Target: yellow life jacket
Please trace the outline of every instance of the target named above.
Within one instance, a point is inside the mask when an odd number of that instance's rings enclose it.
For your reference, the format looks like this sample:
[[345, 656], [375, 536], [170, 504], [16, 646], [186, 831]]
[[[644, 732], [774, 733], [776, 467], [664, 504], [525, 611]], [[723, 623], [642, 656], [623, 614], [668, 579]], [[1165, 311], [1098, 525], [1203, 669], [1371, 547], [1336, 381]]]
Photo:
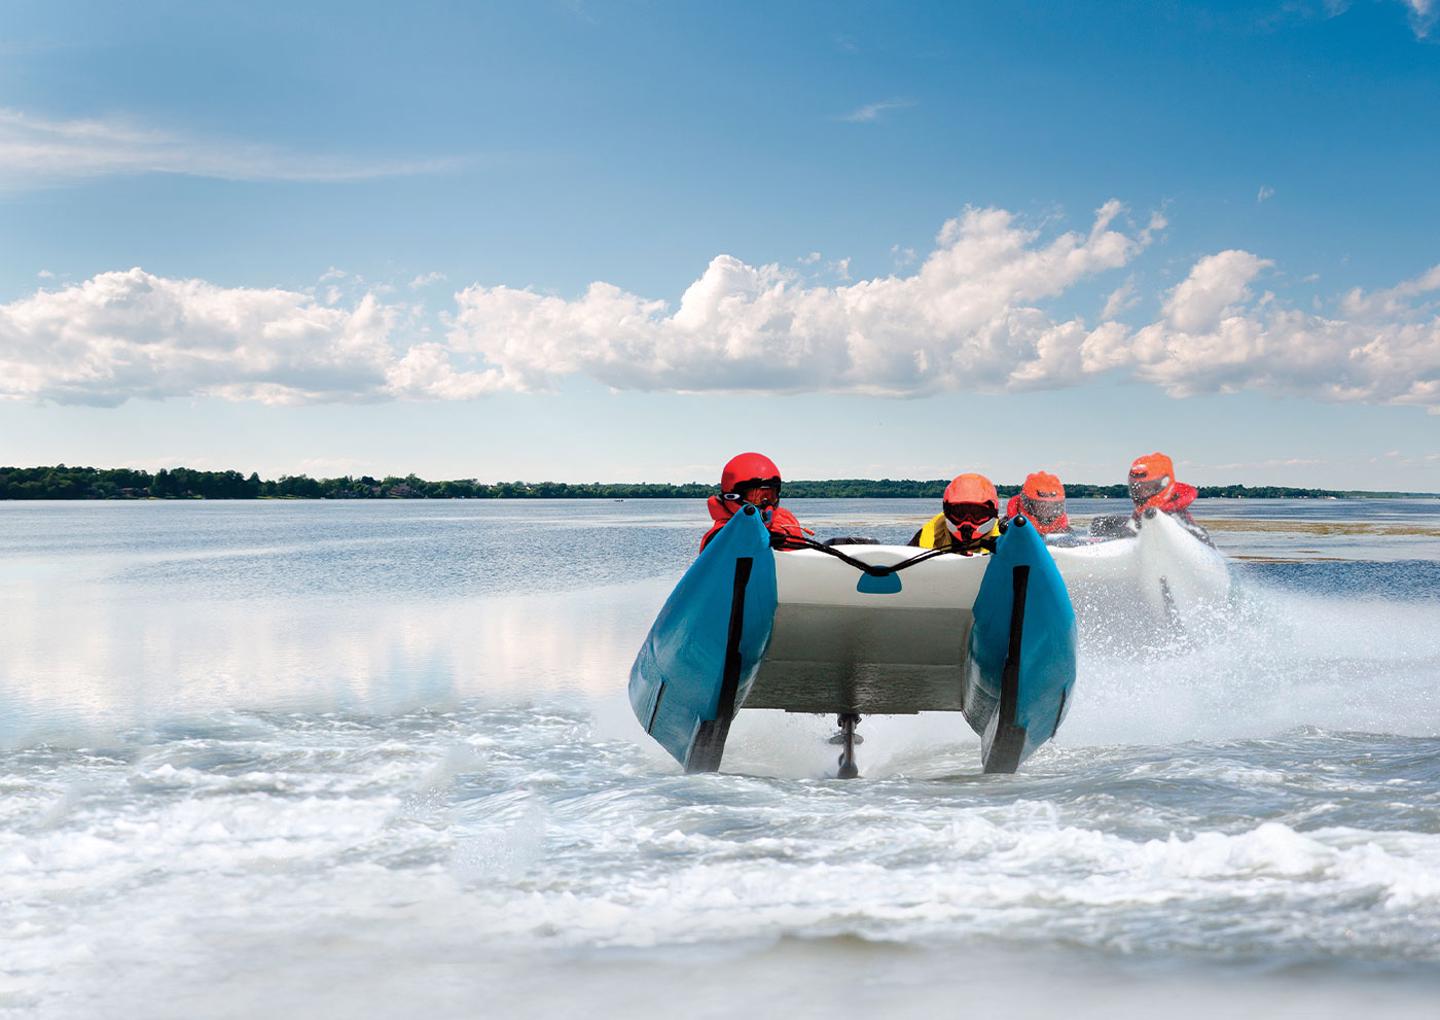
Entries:
[[[942, 549], [956, 551], [958, 544], [946, 526], [943, 511], [922, 526], [910, 543], [926, 549]], [[999, 520], [997, 519], [987, 534], [978, 537], [988, 539], [997, 538], [1000, 534]], [[982, 547], [971, 550], [972, 553], [987, 554], [991, 551]]]

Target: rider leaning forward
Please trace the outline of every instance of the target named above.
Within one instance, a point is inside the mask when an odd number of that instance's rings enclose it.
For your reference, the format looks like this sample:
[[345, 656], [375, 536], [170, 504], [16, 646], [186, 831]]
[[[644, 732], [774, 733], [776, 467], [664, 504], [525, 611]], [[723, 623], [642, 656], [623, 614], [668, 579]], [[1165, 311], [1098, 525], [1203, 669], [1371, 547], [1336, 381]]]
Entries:
[[1057, 475], [1041, 471], [1028, 474], [1020, 491], [1009, 499], [1005, 515], [1008, 520], [1022, 513], [1029, 519], [1048, 544], [1057, 545], [1069, 544], [1080, 541], [1073, 534], [1067, 512], [1065, 489]]
[[707, 544], [745, 503], [750, 503], [765, 514], [766, 523], [773, 536], [780, 539], [802, 539], [815, 533], [802, 527], [790, 511], [779, 505], [783, 481], [778, 468], [768, 457], [758, 453], [748, 452], [737, 455], [727, 462], [722, 471], [719, 494], [709, 497], [708, 507], [714, 523], [701, 540], [700, 549], [704, 549]]
[[1093, 518], [1090, 525], [1091, 537], [1108, 538], [1122, 537], [1137, 533], [1144, 513], [1155, 510], [1165, 514], [1178, 522], [1195, 536], [1208, 544], [1213, 544], [1206, 530], [1195, 521], [1187, 508], [1199, 496], [1196, 487], [1176, 480], [1172, 459], [1165, 454], [1157, 452], [1136, 458], [1128, 472], [1128, 489], [1133, 505], [1132, 513]]
[[941, 549], [963, 555], [986, 554], [994, 551], [997, 537], [1001, 534], [998, 495], [994, 484], [982, 474], [969, 473], [956, 476], [943, 493], [942, 512], [923, 525], [910, 540], [908, 545], [928, 549]]
[[[967, 473], [955, 477], [943, 492], [942, 511], [920, 528], [907, 544], [926, 549], [939, 549], [964, 555], [992, 553], [1004, 526], [996, 487], [983, 474]], [[710, 497], [707, 504], [714, 523], [701, 540], [701, 550], [746, 502], [760, 509], [778, 548], [784, 548], [788, 538], [797, 548], [815, 533], [803, 527], [787, 508], [780, 506], [782, 479], [777, 465], [763, 454], [748, 452], [733, 457], [723, 468], [718, 494]], [[1194, 486], [1176, 481], [1172, 459], [1159, 452], [1137, 457], [1129, 469], [1128, 487], [1133, 506], [1132, 513], [1093, 518], [1089, 528], [1091, 538], [1116, 538], [1137, 533], [1143, 515], [1151, 509], [1167, 514], [1201, 540], [1212, 544], [1207, 531], [1195, 521], [1187, 509], [1199, 493]], [[1049, 543], [1061, 544], [1074, 539], [1066, 509], [1064, 486], [1058, 477], [1045, 471], [1028, 475], [1020, 492], [1010, 499], [1005, 509], [1005, 519], [1023, 513]]]

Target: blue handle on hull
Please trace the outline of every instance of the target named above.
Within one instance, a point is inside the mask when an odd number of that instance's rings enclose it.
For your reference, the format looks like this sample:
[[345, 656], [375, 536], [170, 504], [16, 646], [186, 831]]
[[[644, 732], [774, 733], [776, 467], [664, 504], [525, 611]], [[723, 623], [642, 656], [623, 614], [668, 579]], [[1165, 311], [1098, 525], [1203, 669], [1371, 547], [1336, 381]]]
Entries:
[[769, 532], [758, 510], [747, 503], [705, 547], [664, 604], [630, 671], [629, 698], [640, 724], [689, 772], [717, 770], [732, 716], [744, 700], [769, 640], [777, 601], [775, 567]]

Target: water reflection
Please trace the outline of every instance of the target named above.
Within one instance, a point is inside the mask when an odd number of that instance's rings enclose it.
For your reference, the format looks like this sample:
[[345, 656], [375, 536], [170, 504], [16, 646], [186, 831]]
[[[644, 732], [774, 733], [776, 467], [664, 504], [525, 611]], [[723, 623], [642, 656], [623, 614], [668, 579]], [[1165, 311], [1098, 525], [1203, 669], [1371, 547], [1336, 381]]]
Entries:
[[445, 705], [464, 698], [549, 698], [567, 689], [594, 698], [622, 688], [632, 656], [670, 585], [662, 580], [588, 591], [468, 599], [450, 604], [383, 599], [363, 606], [352, 601], [164, 601], [108, 597], [92, 589], [74, 598], [58, 598], [52, 588], [33, 586], [30, 598], [11, 596], [7, 605], [4, 659], [0, 674], [0, 741], [11, 743], [30, 734], [141, 724], [163, 716], [201, 714], [223, 708], [318, 711], [388, 712], [423, 705]]

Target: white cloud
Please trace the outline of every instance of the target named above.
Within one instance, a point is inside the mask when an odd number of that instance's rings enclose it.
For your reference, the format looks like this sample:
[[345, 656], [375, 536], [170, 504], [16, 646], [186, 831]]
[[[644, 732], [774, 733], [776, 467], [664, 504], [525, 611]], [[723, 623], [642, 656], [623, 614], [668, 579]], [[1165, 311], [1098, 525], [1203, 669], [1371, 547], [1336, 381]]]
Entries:
[[1087, 341], [1083, 354], [1087, 371], [1127, 368], [1139, 379], [1156, 383], [1175, 396], [1257, 389], [1344, 401], [1419, 405], [1440, 414], [1440, 316], [1434, 315], [1434, 305], [1417, 300], [1440, 289], [1440, 267], [1388, 290], [1374, 292], [1352, 291], [1338, 304], [1342, 317], [1329, 317], [1283, 306], [1267, 293], [1256, 299], [1251, 285], [1271, 263], [1244, 251], [1226, 251], [1199, 260], [1185, 280], [1170, 292], [1160, 320], [1113, 342]]
[[47, 280], [55, 278], [55, 273], [47, 269], [41, 269], [36, 273], [37, 278]]
[[1148, 246], [1154, 240], [1155, 236], [1163, 232], [1169, 224], [1165, 216], [1160, 211], [1154, 211], [1151, 215], [1146, 227], [1141, 232], [1139, 236], [1142, 245]]
[[332, 182], [433, 172], [455, 167], [455, 160], [365, 160], [290, 152], [270, 146], [226, 139], [187, 137], [118, 119], [52, 120], [0, 107], [0, 186], [25, 187], [99, 176], [163, 173], [235, 180], [268, 180]]
[[1433, 294], [1440, 299], [1440, 264], [1418, 277], [1388, 289], [1367, 293], [1357, 288], [1347, 293], [1342, 300], [1340, 307], [1344, 314], [1353, 318], [1369, 320], [1380, 318], [1403, 319], [1428, 314], [1436, 308], [1436, 302], [1416, 302], [1418, 298]]
[[438, 283], [446, 281], [448, 277], [445, 273], [437, 271], [433, 271], [428, 273], [418, 275], [411, 280], [409, 284], [410, 289], [415, 290], [421, 289], [432, 285]]
[[1183, 282], [1175, 287], [1163, 308], [1166, 318], [1178, 329], [1194, 332], [1211, 327], [1236, 304], [1250, 296], [1249, 286], [1262, 270], [1273, 264], [1244, 251], [1230, 250], [1200, 259]]
[[1401, 0], [1409, 11], [1411, 26], [1417, 38], [1423, 39], [1428, 37], [1430, 31], [1440, 16], [1440, 7], [1435, 0]]
[[1109, 295], [1101, 314], [1102, 320], [1109, 320], [1139, 303], [1139, 298], [1135, 293], [1135, 280], [1133, 276], [1126, 280], [1124, 284]]
[[851, 123], [869, 123], [877, 121], [881, 115], [891, 110], [908, 108], [915, 105], [914, 101], [903, 99], [891, 99], [863, 105], [837, 119]]
[[516, 389], [547, 389], [560, 377], [583, 373], [616, 388], [692, 390], [771, 390], [911, 394], [950, 389], [997, 390], [1012, 386], [1056, 385], [1077, 374], [1087, 329], [1079, 319], [1057, 324], [1036, 304], [1100, 273], [1123, 266], [1143, 248], [1143, 240], [1112, 228], [1121, 206], [1113, 201], [1101, 208], [1089, 233], [1066, 233], [1047, 241], [1002, 209], [972, 209], [941, 228], [936, 247], [913, 276], [875, 278], [837, 287], [808, 286], [796, 273], [775, 265], [753, 267], [730, 255], [717, 256], [675, 307], [597, 282], [575, 301], [507, 287], [472, 286], [456, 295], [459, 306], [449, 338], [452, 348], [478, 355]]
[[1261, 204], [1271, 198], [1275, 195], [1275, 189], [1267, 185], [1262, 185], [1257, 192], [1256, 200], [1257, 204]]
[[351, 308], [328, 307], [306, 294], [274, 289], [223, 288], [198, 280], [172, 280], [134, 269], [101, 274], [82, 283], [0, 305], [0, 397], [109, 406], [139, 397], [217, 396], [225, 399], [280, 403], [379, 399], [401, 395], [474, 395], [484, 391], [491, 374], [432, 368], [423, 345], [398, 356], [390, 342], [396, 312], [367, 294]]
[[801, 265], [813, 265], [821, 260], [822, 254], [818, 251], [811, 251], [806, 255], [801, 257], [796, 261]]
[[946, 391], [1001, 391], [1075, 385], [1110, 371], [1160, 386], [1175, 395], [1255, 389], [1334, 400], [1420, 405], [1440, 414], [1440, 266], [1389, 288], [1351, 291], [1311, 312], [1289, 307], [1260, 286], [1273, 264], [1249, 251], [1230, 250], [1204, 256], [1160, 300], [1160, 317], [1137, 330], [1112, 318], [1139, 300], [1134, 275], [1109, 294], [1099, 326], [1046, 309], [1056, 298], [1073, 307], [1098, 299], [1103, 275], [1130, 265], [1164, 223], [1154, 216], [1142, 230], [1118, 226], [1122, 207], [1109, 201], [1086, 231], [1046, 234], [1000, 209], [972, 209], [941, 227], [933, 249], [913, 272], [824, 287], [796, 269], [717, 256], [674, 305], [598, 281], [574, 299], [503, 286], [472, 285], [457, 293], [442, 336], [430, 334], [434, 315], [413, 299], [389, 304], [356, 277], [335, 273], [314, 292], [219, 287], [201, 280], [163, 279], [138, 269], [104, 274], [0, 305], [0, 398], [111, 405], [133, 398], [208, 396], [275, 403], [404, 399], [469, 399], [500, 391], [543, 391], [579, 375], [620, 390], [818, 392], [911, 396]]

